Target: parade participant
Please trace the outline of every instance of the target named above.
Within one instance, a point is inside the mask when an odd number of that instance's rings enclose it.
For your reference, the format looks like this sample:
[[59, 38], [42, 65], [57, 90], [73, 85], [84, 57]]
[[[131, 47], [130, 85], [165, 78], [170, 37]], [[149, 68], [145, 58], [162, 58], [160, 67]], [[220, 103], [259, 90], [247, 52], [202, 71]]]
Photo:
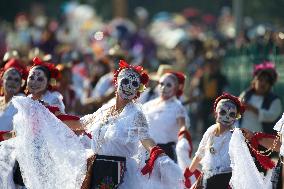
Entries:
[[2, 90], [3, 96], [0, 96], [0, 123], [1, 121], [0, 130], [0, 141], [4, 140], [5, 136], [6, 137], [4, 133], [13, 129], [13, 122], [12, 124], [13, 117], [16, 113], [16, 109], [14, 107], [10, 102], [13, 96], [18, 95], [24, 95], [21, 90], [22, 90], [22, 81], [26, 80], [27, 74], [27, 73], [26, 69], [19, 64], [18, 60], [14, 59], [10, 59], [1, 70], [0, 76], [2, 85]]
[[278, 119], [280, 118], [282, 110], [281, 102], [278, 96], [272, 92], [272, 88], [276, 82], [277, 78], [277, 74], [275, 66], [272, 62], [264, 62], [259, 64], [254, 67], [253, 80], [249, 89], [243, 92], [240, 96], [241, 100], [245, 103], [246, 111], [240, 121], [240, 128], [246, 128], [253, 131], [258, 132], [263, 132], [271, 134], [276, 133], [273, 131], [273, 127]]
[[172, 160], [177, 161], [177, 159], [175, 151], [175, 147], [178, 140], [178, 136], [179, 130], [189, 128], [189, 119], [187, 113], [185, 109], [177, 98], [181, 96], [183, 92], [183, 87], [185, 80], [185, 75], [180, 72], [167, 72], [160, 78], [158, 87], [160, 92], [160, 96], [148, 102], [143, 105], [143, 109], [149, 121], [149, 132], [150, 136], [154, 139], [158, 146], [160, 146], [165, 152]]
[[53, 90], [52, 85], [51, 87], [51, 82], [59, 78], [59, 72], [55, 65], [51, 63], [44, 62], [36, 56], [33, 60], [34, 63], [30, 70], [29, 69], [29, 74], [27, 80], [27, 88], [29, 93], [31, 94], [27, 96], [30, 97], [35, 100], [41, 100], [48, 105], [55, 106], [59, 108], [60, 112], [64, 113], [65, 112], [65, 108], [62, 95], [58, 92]]
[[[142, 157], [135, 159], [134, 157], [139, 151], [139, 143], [141, 143], [150, 154], [150, 158], [148, 162], [142, 170], [142, 174], [151, 173], [155, 165], [155, 166], [159, 173], [159, 167], [168, 166], [172, 164], [167, 156], [163, 156], [164, 152], [160, 147], [156, 146], [154, 141], [150, 137], [148, 131], [148, 124], [140, 106], [134, 102], [134, 99], [138, 97], [143, 90], [148, 80], [148, 76], [147, 75], [140, 66], [129, 66], [125, 61], [120, 61], [119, 68], [114, 75], [114, 81], [116, 89], [116, 100], [109, 104], [105, 105], [93, 114], [81, 118], [82, 124], [92, 133], [93, 141], [93, 145], [92, 147], [95, 154], [97, 154], [94, 164], [92, 180], [91, 184], [93, 189], [105, 184], [108, 186], [112, 183], [106, 184], [108, 178], [112, 178], [114, 185], [120, 189], [125, 188], [129, 189], [134, 188], [176, 188], [176, 186], [169, 185], [170, 179], [168, 179], [161, 174], [160, 177], [166, 182], [153, 186], [153, 182], [142, 182], [143, 178], [139, 170], [144, 161]], [[122, 180], [122, 175], [124, 174], [118, 175], [113, 169], [118, 169], [119, 167], [114, 164], [108, 166], [110, 159], [123, 165], [124, 165], [123, 173], [125, 171], [122, 184], [118, 185]], [[178, 169], [173, 166], [172, 172], [176, 175]], [[156, 159], [160, 163], [154, 163]], [[177, 179], [177, 175], [172, 176]], [[176, 179], [176, 183], [180, 182]]]
[[197, 168], [200, 163], [202, 165], [203, 179], [201, 176], [198, 180], [196, 188], [198, 188], [202, 186], [207, 189], [226, 189], [228, 188], [232, 170], [230, 166], [231, 163], [228, 151], [229, 151], [229, 144], [232, 134], [230, 130], [232, 129], [235, 122], [241, 115], [245, 111], [241, 103], [238, 98], [234, 96], [227, 93], [224, 93], [216, 99], [214, 103], [214, 110], [216, 118], [216, 124], [210, 126], [203, 136], [198, 149], [194, 157], [190, 166], [186, 170], [184, 174], [185, 178], [185, 184], [188, 188], [189, 178], [194, 172]]
[[[144, 73], [142, 67], [130, 66], [125, 61], [120, 61], [120, 67], [114, 76], [116, 91], [116, 101], [106, 104], [93, 114], [85, 116], [79, 121], [69, 125], [73, 130], [84, 128], [92, 134], [92, 149], [96, 156], [91, 156], [90, 160], [95, 159], [88, 167], [88, 172], [81, 188], [92, 188], [109, 187], [122, 189], [167, 188], [171, 189], [176, 188], [181, 188], [181, 171], [177, 165], [165, 155], [163, 150], [155, 145], [154, 141], [149, 137], [148, 130], [148, 124], [140, 106], [133, 100], [138, 97], [148, 80], [147, 74]], [[17, 118], [15, 119], [17, 139], [22, 145], [16, 146], [17, 157], [25, 183], [28, 188], [35, 188], [41, 186], [48, 189], [67, 188], [77, 188], [81, 184], [84, 177], [81, 173], [86, 169], [86, 159], [87, 155], [84, 148], [77, 137], [70, 133], [70, 129], [66, 129], [65, 125], [51, 114], [40, 103], [29, 98], [16, 98], [12, 100], [18, 110]], [[144, 148], [149, 151], [150, 153], [150, 160], [145, 164], [145, 152]], [[150, 179], [146, 176], [142, 176], [150, 174]]]

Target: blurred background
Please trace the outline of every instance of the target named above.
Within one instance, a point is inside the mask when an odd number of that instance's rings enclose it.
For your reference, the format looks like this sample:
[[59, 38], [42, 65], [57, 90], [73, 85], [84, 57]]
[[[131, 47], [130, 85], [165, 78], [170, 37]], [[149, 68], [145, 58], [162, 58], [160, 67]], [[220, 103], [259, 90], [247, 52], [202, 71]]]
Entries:
[[[132, 64], [145, 66], [149, 73], [156, 73], [160, 65], [165, 64], [173, 66], [177, 70], [184, 72], [187, 76], [185, 93], [182, 101], [188, 108], [193, 128], [198, 128], [200, 115], [212, 110], [212, 102], [223, 90], [238, 95], [249, 86], [252, 79], [253, 66], [264, 61], [270, 61], [275, 63], [278, 73], [278, 79], [273, 88], [274, 92], [279, 95], [283, 103], [284, 79], [284, 10], [284, 0], [252, 0], [248, 1], [240, 0], [179, 0], [175, 1], [165, 0], [98, 0], [64, 1], [58, 0], [40, 1], [24, 0], [26, 1], [2, 0], [0, 4], [0, 55], [3, 61], [2, 65], [11, 57], [20, 58], [23, 64], [30, 65], [32, 57], [39, 56], [46, 60], [57, 64], [63, 73], [60, 90], [64, 97], [67, 111], [78, 114], [85, 114], [74, 105], [78, 101], [83, 104], [87, 98], [99, 99], [108, 93], [106, 89], [98, 89], [97, 85], [102, 77], [112, 72], [117, 66], [117, 60], [121, 58], [126, 59]], [[204, 102], [197, 98], [201, 95], [208, 100]], [[207, 126], [210, 120], [203, 120]], [[94, 107], [89, 111], [95, 111]]]

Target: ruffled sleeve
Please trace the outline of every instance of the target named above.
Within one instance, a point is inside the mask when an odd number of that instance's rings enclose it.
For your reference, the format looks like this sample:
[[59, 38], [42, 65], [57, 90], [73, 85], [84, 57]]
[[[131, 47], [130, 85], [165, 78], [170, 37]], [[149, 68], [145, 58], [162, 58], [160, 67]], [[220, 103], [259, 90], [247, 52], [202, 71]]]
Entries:
[[176, 117], [177, 119], [182, 118], [186, 119], [185, 120], [186, 128], [189, 128], [190, 126], [190, 120], [187, 112], [183, 105], [178, 101], [178, 106], [176, 108], [176, 112], [175, 110], [176, 114]]
[[43, 100], [47, 103], [49, 104], [47, 105], [55, 106], [59, 108], [61, 113], [65, 113], [65, 106], [63, 102], [63, 97], [59, 92], [55, 91], [51, 92], [47, 91], [43, 98]]
[[213, 126], [211, 126], [211, 128], [210, 126], [204, 134], [198, 148], [197, 152], [195, 154], [197, 157], [202, 158], [205, 154], [205, 152], [210, 135], [211, 137], [212, 131]]

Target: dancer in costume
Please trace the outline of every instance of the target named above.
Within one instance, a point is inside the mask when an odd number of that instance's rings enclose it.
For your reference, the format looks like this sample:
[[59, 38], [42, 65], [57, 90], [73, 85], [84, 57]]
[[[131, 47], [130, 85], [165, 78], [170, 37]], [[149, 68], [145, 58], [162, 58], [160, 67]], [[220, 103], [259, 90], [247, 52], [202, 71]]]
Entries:
[[162, 148], [169, 157], [175, 161], [177, 161], [175, 150], [176, 144], [178, 140], [178, 134], [180, 130], [187, 130], [189, 127], [189, 118], [185, 109], [177, 97], [181, 96], [183, 92], [183, 88], [185, 80], [185, 75], [180, 72], [168, 72], [160, 78], [158, 87], [160, 91], [160, 96], [148, 102], [143, 105], [143, 109], [149, 121], [149, 130], [150, 136], [154, 139], [158, 146]]
[[[93, 114], [82, 117], [81, 122], [86, 129], [92, 134], [93, 140], [92, 149], [96, 155], [96, 159], [93, 165], [93, 173], [91, 181], [91, 188], [99, 188], [103, 186], [113, 186], [114, 188], [125, 189], [138, 188], [136, 189], [149, 188], [177, 188], [181, 185], [178, 185], [182, 178], [179, 177], [181, 170], [168, 157], [164, 155], [164, 151], [159, 147], [155, 143], [150, 137], [148, 131], [148, 124], [140, 105], [135, 103], [135, 99], [140, 95], [148, 81], [148, 77], [141, 67], [131, 66], [123, 61], [119, 62], [120, 67], [116, 72], [114, 76], [114, 81], [116, 89], [116, 100], [105, 105]], [[146, 150], [150, 152], [150, 159], [144, 167], [145, 159], [141, 143]], [[140, 169], [143, 165], [142, 174], [151, 174], [152, 170], [155, 169], [149, 180], [141, 175]], [[171, 167], [172, 174], [167, 174], [166, 170]]]
[[238, 98], [234, 96], [227, 93], [224, 93], [216, 99], [214, 103], [214, 108], [216, 119], [216, 124], [210, 126], [203, 136], [198, 149], [194, 157], [190, 166], [186, 170], [184, 174], [185, 178], [185, 184], [188, 188], [190, 182], [188, 178], [192, 175], [197, 168], [200, 163], [202, 166], [203, 178], [201, 177], [199, 178], [199, 182], [196, 183], [198, 189], [201, 185], [207, 189], [226, 189], [228, 188], [232, 170], [230, 165], [231, 163], [228, 151], [229, 151], [229, 143], [232, 135], [231, 130], [235, 121], [239, 118], [244, 111], [244, 109], [241, 103]]
[[27, 71], [24, 67], [20, 65], [19, 61], [15, 59], [10, 59], [1, 70], [0, 73], [1, 77], [2, 89], [3, 96], [0, 96], [0, 141], [1, 141], [7, 138], [10, 134], [7, 132], [13, 130], [13, 125], [12, 121], [13, 117], [16, 113], [17, 112], [13, 105], [10, 102], [13, 96], [19, 95], [20, 96], [24, 96], [24, 95], [21, 90], [22, 88], [22, 82], [26, 80], [27, 75]]

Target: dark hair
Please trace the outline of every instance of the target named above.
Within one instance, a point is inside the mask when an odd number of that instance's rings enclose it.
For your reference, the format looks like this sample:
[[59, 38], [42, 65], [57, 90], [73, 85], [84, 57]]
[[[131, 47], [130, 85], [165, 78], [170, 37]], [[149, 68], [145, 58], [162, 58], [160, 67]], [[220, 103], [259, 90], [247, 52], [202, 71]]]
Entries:
[[259, 71], [261, 72], [257, 73], [255, 77], [256, 79], [263, 78], [272, 86], [276, 81], [276, 77], [271, 71], [267, 70], [262, 70], [264, 71]]
[[41, 65], [37, 66], [34, 66], [33, 69], [38, 70], [39, 70], [43, 71], [46, 77], [47, 77], [47, 81], [49, 82], [51, 78], [51, 74], [49, 70], [47, 70], [49, 69], [43, 66], [39, 66]]

